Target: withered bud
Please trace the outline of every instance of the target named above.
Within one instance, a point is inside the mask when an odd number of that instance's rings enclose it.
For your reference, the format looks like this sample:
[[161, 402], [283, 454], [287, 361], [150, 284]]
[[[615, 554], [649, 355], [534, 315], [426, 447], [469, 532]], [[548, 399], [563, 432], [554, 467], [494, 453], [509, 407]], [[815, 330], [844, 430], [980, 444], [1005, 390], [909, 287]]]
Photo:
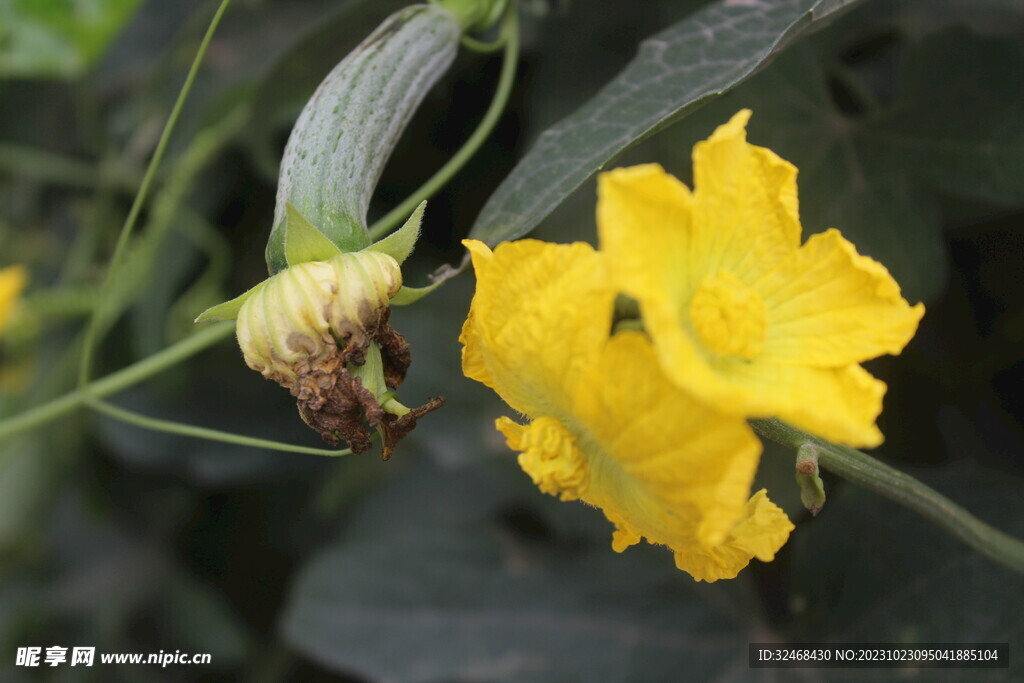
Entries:
[[389, 300], [401, 288], [402, 278], [398, 263], [389, 255], [372, 251], [339, 254], [327, 261], [311, 261], [294, 265], [269, 278], [241, 307], [237, 321], [237, 337], [247, 365], [302, 397], [309, 388], [302, 385], [302, 378], [328, 361], [363, 363], [365, 351], [385, 315]]
[[[443, 400], [433, 399], [425, 406], [411, 410], [398, 403], [391, 392], [403, 381], [411, 359], [406, 341], [388, 325], [389, 302], [403, 285], [399, 263], [389, 254], [366, 250], [339, 254], [325, 261], [310, 261], [292, 265], [266, 280], [242, 305], [237, 316], [237, 337], [247, 365], [288, 389], [296, 398], [301, 417], [330, 444], [344, 439], [356, 453], [365, 451], [371, 443], [365, 422], [381, 431], [384, 441], [384, 458], [388, 458], [399, 437], [413, 428], [417, 417], [440, 406]], [[374, 361], [363, 368], [370, 352]]]

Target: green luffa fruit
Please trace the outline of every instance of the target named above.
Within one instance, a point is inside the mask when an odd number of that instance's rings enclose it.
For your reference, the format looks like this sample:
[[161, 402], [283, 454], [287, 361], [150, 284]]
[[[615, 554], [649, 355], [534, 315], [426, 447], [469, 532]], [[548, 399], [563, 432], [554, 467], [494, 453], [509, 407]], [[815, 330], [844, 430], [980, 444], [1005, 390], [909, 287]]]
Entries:
[[393, 14], [328, 74], [302, 112], [287, 143], [281, 165], [273, 226], [266, 250], [266, 259], [271, 275], [287, 268], [286, 247], [289, 203], [343, 252], [359, 251], [370, 244], [366, 218], [369, 201], [389, 155], [421, 100], [454, 60], [463, 29], [454, 15], [438, 5], [412, 5]]

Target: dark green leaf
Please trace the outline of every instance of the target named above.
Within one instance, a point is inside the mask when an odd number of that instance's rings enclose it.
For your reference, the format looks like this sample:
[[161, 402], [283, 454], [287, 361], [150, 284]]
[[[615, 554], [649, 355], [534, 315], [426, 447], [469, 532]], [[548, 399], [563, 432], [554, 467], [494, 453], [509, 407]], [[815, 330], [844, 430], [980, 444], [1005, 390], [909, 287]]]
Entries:
[[[353, 522], [346, 543], [338, 543], [314, 559], [298, 579], [284, 623], [286, 637], [299, 649], [332, 668], [360, 673], [374, 680], [430, 681], [451, 680], [585, 680], [622, 681], [678, 679], [680, 663], [685, 662], [687, 679], [708, 680], [746, 664], [746, 643], [752, 636], [734, 618], [711, 609], [701, 595], [723, 600], [728, 585], [700, 586], [676, 568], [665, 549], [635, 548], [618, 555], [609, 548], [611, 527], [597, 511], [581, 505], [559, 503], [533, 490], [521, 474], [514, 475], [527, 491], [521, 497], [507, 481], [512, 472], [447, 472], [417, 468], [369, 501]], [[559, 533], [547, 525], [542, 510], [549, 508], [556, 517], [585, 516], [591, 534]]]
[[634, 62], [585, 105], [545, 133], [489, 199], [470, 234], [492, 245], [528, 233], [574, 190], [630, 146], [686, 115], [689, 111], [749, 77], [791, 41], [821, 25], [821, 20], [857, 0], [721, 0], [674, 26], [644, 41]]
[[163, 584], [161, 593], [166, 596], [168, 607], [166, 612], [167, 630], [175, 643], [196, 652], [211, 652], [221, 667], [240, 664], [251, 646], [251, 635], [245, 625], [233, 612], [231, 606], [220, 592], [214, 590], [180, 571], [171, 576], [170, 580]]
[[[164, 385], [159, 393], [137, 389], [121, 394], [115, 402], [144, 414], [222, 430], [303, 445], [317, 446], [320, 442], [296, 415], [293, 398], [286, 392], [245, 367], [235, 348], [225, 353], [201, 372], [180, 374], [165, 381], [180, 384], [173, 402], [166, 397], [173, 387]], [[133, 470], [175, 472], [199, 485], [214, 485], [267, 478], [279, 481], [282, 473], [315, 472], [327, 465], [326, 459], [308, 458], [282, 458], [279, 453], [153, 431], [104, 417], [96, 417], [98, 438], [114, 459]]]
[[1024, 89], [1019, 81], [1007, 75], [1024, 73], [1024, 44], [1019, 40], [987, 38], [960, 29], [935, 35], [912, 50], [901, 78], [902, 87], [895, 103], [866, 125], [861, 133], [866, 151], [879, 156], [878, 165], [888, 167], [903, 162], [916, 178], [931, 187], [996, 203], [1013, 205], [1024, 202], [1024, 135], [1019, 114], [1024, 108]]

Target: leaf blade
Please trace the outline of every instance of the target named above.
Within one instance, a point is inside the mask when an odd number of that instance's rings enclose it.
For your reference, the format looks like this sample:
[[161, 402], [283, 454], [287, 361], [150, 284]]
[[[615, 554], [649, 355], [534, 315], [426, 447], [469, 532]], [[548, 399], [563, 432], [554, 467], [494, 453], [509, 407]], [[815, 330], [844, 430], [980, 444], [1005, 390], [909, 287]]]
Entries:
[[[711, 680], [739, 664], [735, 642], [750, 639], [748, 623], [730, 611], [717, 609], [701, 595], [725, 595], [726, 586], [701, 587], [680, 574], [663, 548], [635, 548], [619, 556], [608, 547], [610, 525], [592, 510], [573, 508], [539, 496], [505, 462], [500, 469], [466, 469], [447, 474], [430, 463], [411, 470], [371, 497], [355, 514], [342, 539], [326, 547], [307, 564], [294, 584], [283, 618], [283, 635], [290, 645], [330, 670], [353, 671], [373, 680], [597, 680], [613, 682], [672, 679], [684, 659], [694, 680]], [[544, 536], [523, 538], [501, 521], [511, 509], [549, 530]], [[431, 503], [420, 502], [426, 491]]]
[[[530, 231], [566, 197], [627, 148], [681, 118], [691, 110], [751, 76], [787, 44], [860, 0], [721, 0], [642, 42], [637, 57], [590, 101], [544, 133], [486, 203], [469, 235], [493, 246], [502, 240], [518, 238]], [[745, 35], [737, 26], [752, 28]]]

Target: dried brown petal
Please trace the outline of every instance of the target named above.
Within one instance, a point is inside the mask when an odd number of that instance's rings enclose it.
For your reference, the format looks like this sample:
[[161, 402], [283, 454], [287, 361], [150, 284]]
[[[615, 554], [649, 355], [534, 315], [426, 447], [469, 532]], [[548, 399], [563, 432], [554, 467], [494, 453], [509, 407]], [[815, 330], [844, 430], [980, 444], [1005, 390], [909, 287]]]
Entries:
[[381, 456], [383, 461], [389, 459], [397, 444], [403, 437], [415, 428], [417, 420], [424, 415], [441, 407], [446, 402], [444, 397], [429, 398], [427, 403], [422, 406], [410, 409], [408, 413], [399, 417], [388, 413], [384, 413], [382, 423], [377, 425], [380, 429], [383, 436], [383, 448]]
[[384, 371], [384, 378], [386, 386], [393, 390], [397, 389], [402, 383], [411, 364], [411, 355], [410, 348], [403, 335], [394, 330], [387, 322], [387, 316], [385, 316], [384, 323], [380, 327], [377, 335], [374, 339], [380, 346]]
[[360, 380], [341, 367], [340, 372], [333, 376], [331, 386], [314, 399], [305, 400], [299, 399], [297, 403], [300, 415], [308, 425], [319, 433], [324, 440], [332, 445], [337, 445], [341, 439], [345, 440], [354, 453], [362, 453], [370, 447], [370, 433], [365, 425], [367, 417], [371, 416], [380, 419], [379, 415], [382, 411], [373, 394], [363, 387]]

